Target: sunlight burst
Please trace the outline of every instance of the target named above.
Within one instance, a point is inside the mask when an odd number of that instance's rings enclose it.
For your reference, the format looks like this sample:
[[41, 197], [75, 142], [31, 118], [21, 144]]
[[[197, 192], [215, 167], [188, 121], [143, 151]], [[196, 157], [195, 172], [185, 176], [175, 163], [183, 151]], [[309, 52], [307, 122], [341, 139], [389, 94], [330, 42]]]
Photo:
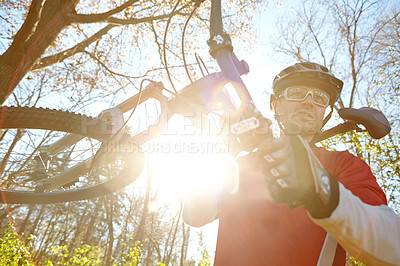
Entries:
[[153, 187], [157, 192], [157, 202], [153, 202], [149, 207], [153, 210], [164, 204], [179, 208], [181, 200], [184, 194], [192, 190], [202, 190], [206, 191], [210, 189], [223, 186], [226, 178], [229, 178], [228, 173], [232, 173], [232, 167], [234, 167], [234, 161], [229, 154], [229, 145], [222, 143], [214, 138], [197, 135], [166, 135], [147, 145], [148, 159], [149, 168], [153, 175]]

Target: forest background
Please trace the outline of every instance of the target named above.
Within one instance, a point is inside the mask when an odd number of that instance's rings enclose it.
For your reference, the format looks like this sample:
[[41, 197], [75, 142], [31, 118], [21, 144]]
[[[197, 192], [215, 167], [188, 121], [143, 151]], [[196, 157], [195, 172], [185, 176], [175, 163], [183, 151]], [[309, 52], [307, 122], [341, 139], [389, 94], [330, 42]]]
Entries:
[[[138, 1], [70, 0], [51, 0], [11, 1], [3, 0], [0, 4], [0, 98], [3, 105], [46, 107], [95, 116], [103, 109], [111, 107], [138, 92], [143, 79], [162, 81], [167, 87], [172, 88], [165, 67], [167, 63], [175, 87], [179, 90], [190, 82], [182, 61], [182, 52], [186, 56], [189, 74], [193, 80], [202, 76], [196, 56], [202, 58], [209, 71], [219, 71], [206, 46], [208, 38], [210, 2], [181, 1], [169, 25], [167, 38], [163, 38], [167, 22], [177, 1], [161, 0]], [[377, 141], [362, 131], [338, 135], [321, 143], [329, 149], [348, 150], [368, 163], [386, 194], [391, 207], [399, 214], [399, 114], [400, 54], [400, 7], [398, 1], [344, 0], [335, 1], [315, 0], [292, 1], [234, 0], [223, 2], [225, 30], [231, 35], [236, 55], [250, 64], [250, 72], [244, 79], [257, 105], [266, 117], [273, 119], [268, 107], [272, 78], [284, 67], [295, 62], [308, 60], [325, 65], [345, 82], [343, 93], [337, 104], [337, 108], [370, 106], [379, 109], [386, 115], [392, 126], [391, 134]], [[146, 169], [138, 181], [119, 193], [84, 201], [44, 205], [2, 205], [0, 225], [2, 234], [0, 261], [40, 265], [45, 264], [96, 265], [211, 265], [215, 244], [217, 223], [198, 230], [190, 227], [181, 220], [181, 197], [187, 177], [197, 171], [199, 179], [221, 173], [224, 169], [224, 156], [211, 152], [202, 154], [150, 154]], [[23, 165], [21, 154], [34, 143], [52, 140], [23, 130], [2, 132], [1, 157], [2, 184]], [[159, 108], [154, 102], [150, 102], [136, 112], [130, 126], [136, 129], [149, 124]], [[194, 9], [195, 4], [200, 4], [186, 28], [186, 37], [182, 43], [182, 33], [186, 20]], [[179, 122], [173, 130], [177, 139], [182, 139]], [[332, 121], [328, 123], [327, 129], [340, 121], [335, 111]]]

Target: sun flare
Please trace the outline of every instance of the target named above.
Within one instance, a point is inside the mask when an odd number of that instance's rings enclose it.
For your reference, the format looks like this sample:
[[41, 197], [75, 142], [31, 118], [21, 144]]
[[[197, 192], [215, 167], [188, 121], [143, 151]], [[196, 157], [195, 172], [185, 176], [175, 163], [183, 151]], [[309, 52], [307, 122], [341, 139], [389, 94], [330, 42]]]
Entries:
[[202, 190], [206, 191], [212, 188], [221, 187], [224, 183], [234, 165], [233, 159], [228, 153], [229, 147], [218, 141], [212, 138], [201, 136], [187, 136], [176, 135], [172, 136], [164, 136], [160, 138], [155, 142], [148, 145], [148, 163], [153, 175], [153, 188], [158, 190], [157, 198], [159, 204], [178, 205], [184, 194], [194, 190]]

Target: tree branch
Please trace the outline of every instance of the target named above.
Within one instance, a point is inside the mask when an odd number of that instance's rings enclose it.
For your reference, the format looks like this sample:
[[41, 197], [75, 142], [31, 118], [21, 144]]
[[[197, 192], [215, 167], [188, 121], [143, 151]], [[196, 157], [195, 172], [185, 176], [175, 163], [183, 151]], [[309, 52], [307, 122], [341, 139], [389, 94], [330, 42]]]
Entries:
[[307, 27], [312, 35], [313, 38], [316, 43], [320, 53], [323, 59], [323, 63], [325, 66], [327, 65], [326, 60], [326, 58], [317, 35], [314, 30], [313, 27], [313, 17], [311, 13], [310, 15], [312, 16], [307, 16], [307, 12], [305, 8], [305, 4], [303, 2], [303, 14], [305, 14]]
[[89, 15], [83, 14], [73, 14], [69, 15], [69, 18], [72, 24], [83, 23], [105, 22], [107, 21], [105, 20], [111, 17], [111, 16], [120, 12], [132, 5], [136, 2], [138, 2], [138, 0], [130, 0], [116, 8], [111, 10], [104, 13], [96, 14], [87, 14]]
[[120, 73], [118, 73], [112, 70], [108, 67], [106, 66], [104, 62], [103, 62], [97, 57], [93, 54], [89, 52], [85, 51], [86, 55], [87, 54], [93, 59], [107, 71], [113, 75], [114, 75], [126, 78], [129, 80], [132, 79], [144, 78], [149, 72], [148, 70], [145, 75], [134, 77], [136, 76], [131, 76]]
[[[137, 24], [150, 22], [167, 18], [171, 16], [171, 14], [163, 14], [165, 15], [154, 16], [136, 19], [137, 18], [127, 19], [121, 19], [112, 17], [108, 17], [100, 20], [96, 20], [88, 17], [91, 16], [97, 16], [95, 15], [77, 15], [80, 16], [85, 16], [73, 21], [72, 24], [89, 23], [96, 23], [103, 22], [116, 25], [133, 25]], [[182, 13], [177, 14], [180, 15], [186, 15], [188, 14]]]
[[171, 14], [166, 14], [162, 15], [150, 17], [148, 17], [137, 19], [127, 19], [127, 20], [115, 18], [110, 18], [105, 21], [111, 24], [122, 25], [127, 25], [145, 23], [150, 22], [167, 18], [171, 16]]
[[49, 56], [41, 59], [32, 67], [32, 70], [42, 69], [43, 68], [62, 61], [67, 58], [81, 52], [84, 52], [84, 49], [90, 45], [92, 43], [99, 39], [111, 29], [115, 27], [115, 25], [110, 25], [110, 24], [105, 27], [87, 39], [71, 48], [54, 55]]

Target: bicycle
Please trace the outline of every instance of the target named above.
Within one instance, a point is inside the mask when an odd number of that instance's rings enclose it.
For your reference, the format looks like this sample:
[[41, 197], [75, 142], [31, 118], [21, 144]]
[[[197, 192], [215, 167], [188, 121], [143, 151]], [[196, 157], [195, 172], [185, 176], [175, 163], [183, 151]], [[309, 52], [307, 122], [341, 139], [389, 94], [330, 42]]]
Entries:
[[[247, 101], [241, 103], [241, 120], [234, 116], [229, 127], [229, 139], [236, 143], [235, 155], [239, 150], [251, 150], [257, 147], [253, 139], [259, 130], [268, 126], [268, 122], [257, 109], [241, 77], [249, 71], [246, 61], [239, 61], [234, 53], [230, 38], [223, 30], [221, 10], [221, 0], [213, 0], [211, 6], [209, 51], [220, 67], [221, 72], [209, 74], [190, 84], [175, 94], [169, 91], [160, 83], [153, 82], [143, 90], [117, 106], [103, 111], [98, 118], [62, 111], [29, 107], [1, 107], [0, 125], [3, 130], [16, 129], [34, 129], [67, 132], [67, 135], [50, 145], [39, 144], [33, 148], [31, 153], [19, 167], [3, 178], [1, 191], [3, 203], [20, 204], [42, 204], [83, 200], [108, 194], [121, 189], [135, 181], [142, 171], [145, 164], [142, 145], [162, 135], [172, 114], [183, 115], [195, 111], [205, 115], [218, 113], [213, 106], [223, 103], [223, 117], [230, 117], [230, 112], [235, 112], [235, 106], [227, 90], [223, 90], [212, 102], [206, 101], [204, 96], [212, 93], [215, 87], [230, 83], [236, 91], [246, 95]], [[383, 138], [390, 130], [390, 124], [382, 113], [372, 108], [364, 108], [358, 109], [346, 108], [339, 110], [339, 114], [346, 122], [322, 133], [315, 138], [313, 142], [318, 142], [337, 134], [360, 129], [357, 125], [362, 124], [373, 138]], [[136, 134], [132, 135], [127, 132], [123, 114], [137, 107], [151, 98], [159, 102], [161, 111], [156, 123]], [[99, 149], [89, 158], [70, 167], [63, 161], [84, 136], [102, 142]], [[120, 172], [115, 177], [104, 179], [103, 166], [109, 165]], [[7, 162], [9, 154], [5, 153], [2, 162]], [[78, 185], [83, 181], [88, 182], [88, 187]], [[171, 97], [165, 96], [164, 91], [172, 93]], [[52, 160], [55, 165], [49, 165]], [[3, 164], [1, 170], [6, 169]]]

